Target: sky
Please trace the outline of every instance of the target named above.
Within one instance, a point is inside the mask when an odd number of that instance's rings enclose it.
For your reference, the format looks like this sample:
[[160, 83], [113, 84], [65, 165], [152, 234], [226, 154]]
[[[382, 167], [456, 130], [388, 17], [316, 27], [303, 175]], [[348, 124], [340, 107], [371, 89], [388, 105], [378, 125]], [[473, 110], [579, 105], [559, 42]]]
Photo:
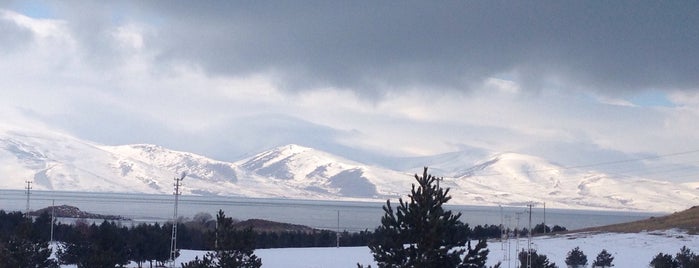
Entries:
[[419, 1], [114, 1], [0, 1], [0, 110], [4, 121], [32, 120], [87, 140], [110, 145], [150, 143], [231, 162], [274, 147], [292, 143], [312, 147], [361, 161], [380, 162], [393, 157], [415, 157], [460, 152], [483, 156], [499, 152], [515, 152], [538, 156], [567, 167], [587, 166], [627, 176], [642, 176], [682, 182], [699, 180], [699, 40], [699, 3], [683, 1], [642, 2], [634, 1], [442, 1], [438, 3]]

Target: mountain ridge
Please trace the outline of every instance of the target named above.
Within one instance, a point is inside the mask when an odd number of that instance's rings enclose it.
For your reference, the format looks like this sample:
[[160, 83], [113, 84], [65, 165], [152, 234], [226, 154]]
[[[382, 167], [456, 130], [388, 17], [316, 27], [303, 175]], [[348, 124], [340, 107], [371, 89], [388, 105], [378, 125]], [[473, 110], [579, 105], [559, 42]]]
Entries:
[[[0, 171], [8, 177], [0, 182], [0, 188], [21, 189], [27, 179], [32, 179], [36, 190], [112, 192], [132, 192], [158, 194], [172, 193], [172, 178], [183, 171], [189, 173], [181, 192], [185, 194], [212, 195], [228, 195], [242, 197], [380, 201], [407, 196], [414, 180], [412, 176], [422, 170], [395, 170], [381, 166], [365, 164], [316, 149], [294, 144], [279, 146], [235, 162], [214, 160], [198, 154], [172, 150], [153, 144], [138, 144], [111, 146], [85, 141], [66, 134], [12, 128], [0, 130]], [[430, 165], [430, 173], [443, 178], [441, 186], [451, 188], [452, 203], [468, 205], [521, 205], [529, 202], [546, 203], [548, 207], [562, 208], [667, 211], [678, 210], [699, 202], [695, 183], [679, 184], [642, 178], [617, 177], [599, 172], [561, 167], [539, 157], [515, 153], [494, 153], [484, 157], [482, 153], [458, 152], [420, 159]]]

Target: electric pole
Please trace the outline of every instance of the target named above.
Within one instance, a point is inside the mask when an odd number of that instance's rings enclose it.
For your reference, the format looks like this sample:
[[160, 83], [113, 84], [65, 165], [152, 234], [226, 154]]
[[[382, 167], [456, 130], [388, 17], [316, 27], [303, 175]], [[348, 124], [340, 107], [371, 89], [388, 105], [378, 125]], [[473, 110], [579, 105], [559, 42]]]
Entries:
[[[521, 230], [519, 230], [519, 222], [522, 212], [516, 212], [516, 226], [515, 230], [516, 248], [517, 260], [519, 260], [519, 238]], [[519, 268], [519, 261], [516, 261], [515, 264], [515, 268]]]
[[31, 188], [32, 181], [27, 180], [25, 189], [26, 189], [26, 204], [25, 217], [29, 218], [30, 206], [30, 198], [32, 186]]
[[527, 248], [528, 246], [527, 259], [527, 268], [531, 268], [532, 262], [531, 257], [532, 233], [533, 231], [531, 226], [532, 222], [532, 208], [533, 204], [531, 203], [528, 204], [529, 210], [529, 224], [528, 241]]
[[177, 237], [178, 213], [178, 204], [180, 192], [180, 188], [182, 185], [182, 181], [187, 174], [183, 171], [179, 178], [175, 177], [174, 179], [175, 181], [174, 185], [175, 189], [174, 193], [175, 199], [174, 207], [173, 224], [172, 228], [171, 247], [170, 256], [171, 266], [169, 267], [173, 268], [175, 267], [175, 263], [177, 252], [177, 248], [176, 241]]
[[544, 230], [544, 234], [548, 233], [547, 232], [546, 217], [546, 205], [544, 201], [543, 204], [543, 220]]
[[55, 220], [56, 212], [55, 213], [56, 207], [56, 200], [51, 200], [51, 240], [50, 240], [53, 245], [53, 224]]
[[337, 226], [336, 241], [336, 245], [338, 249], [340, 245], [340, 212], [338, 209], [337, 214]]
[[501, 222], [499, 227], [501, 232], [500, 233], [501, 250], [504, 250], [504, 243], [503, 241], [505, 232], [503, 222], [503, 209], [502, 205], [498, 205], [500, 210], [500, 218]]

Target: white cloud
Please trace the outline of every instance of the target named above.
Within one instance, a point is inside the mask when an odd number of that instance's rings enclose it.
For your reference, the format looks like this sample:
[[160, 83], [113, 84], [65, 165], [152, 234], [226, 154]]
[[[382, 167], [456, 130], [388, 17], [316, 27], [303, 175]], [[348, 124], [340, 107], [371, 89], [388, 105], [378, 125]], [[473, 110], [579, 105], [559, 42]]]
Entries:
[[[473, 79], [461, 84], [450, 84], [448, 91], [442, 83], [429, 83], [442, 77], [438, 70], [420, 74], [431, 78], [410, 76], [425, 66], [388, 71], [376, 66], [393, 60], [402, 66], [412, 66], [411, 57], [402, 62], [397, 51], [388, 60], [374, 62], [358, 55], [337, 56], [341, 61], [329, 63], [304, 49], [286, 47], [284, 43], [260, 45], [268, 48], [303, 54], [299, 50], [308, 52], [309, 62], [294, 60], [298, 55], [288, 58], [260, 57], [273, 62], [259, 68], [257, 58], [231, 57], [228, 53], [245, 53], [250, 47], [234, 51], [240, 37], [233, 42], [224, 37], [196, 40], [212, 47], [190, 47], [215, 59], [227, 71], [215, 72], [208, 62], [160, 43], [165, 41], [190, 43], [190, 39], [171, 39], [174, 30], [158, 24], [159, 18], [139, 21], [133, 18], [103, 22], [96, 31], [106, 35], [77, 33], [75, 21], [56, 19], [34, 19], [6, 9], [0, 13], [0, 18], [32, 33], [21, 48], [6, 52], [0, 64], [0, 104], [17, 109], [82, 137], [105, 143], [150, 142], [231, 160], [239, 155], [281, 144], [274, 143], [301, 141], [327, 147], [355, 148], [398, 156], [435, 154], [468, 148], [478, 148], [491, 151], [523, 151], [542, 154], [570, 165], [586, 164], [598, 158], [632, 156], [638, 154], [665, 154], [699, 147], [696, 137], [699, 119], [699, 95], [688, 91], [677, 91], [667, 95], [676, 107], [642, 107], [597, 89], [585, 90], [587, 86], [558, 73], [545, 73], [536, 79], [542, 87], [537, 90], [526, 90], [533, 82], [523, 79], [524, 75], [538, 73], [522, 71], [513, 79], [494, 78], [490, 75], [456, 79]], [[344, 70], [352, 80], [359, 74], [362, 78], [391, 89], [372, 96], [366, 84], [357, 81], [337, 82]], [[301, 90], [289, 90], [288, 74], [303, 73], [301, 80], [315, 79], [311, 87]], [[217, 21], [213, 24], [188, 25], [203, 31], [216, 31], [217, 22], [228, 26], [227, 21]], [[336, 73], [312, 72], [320, 68], [342, 69]], [[684, 163], [687, 159], [663, 159], [669, 163]], [[339, 68], [345, 63], [352, 68], [366, 68], [359, 71]], [[391, 83], [395, 79], [409, 81], [402, 83]], [[266, 51], [277, 56], [280, 51]], [[229, 27], [246, 28], [243, 24]], [[168, 39], [158, 39], [168, 33]], [[304, 64], [319, 64], [308, 68]]]

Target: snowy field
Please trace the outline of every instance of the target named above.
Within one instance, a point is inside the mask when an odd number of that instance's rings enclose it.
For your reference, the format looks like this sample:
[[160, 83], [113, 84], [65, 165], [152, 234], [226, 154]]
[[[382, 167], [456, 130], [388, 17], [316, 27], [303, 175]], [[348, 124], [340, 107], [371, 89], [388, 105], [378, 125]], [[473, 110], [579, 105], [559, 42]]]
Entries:
[[[665, 231], [630, 234], [600, 233], [602, 234], [583, 233], [533, 238], [533, 248], [547, 256], [560, 267], [566, 267], [564, 262], [567, 252], [577, 246], [586, 254], [590, 265], [600, 251], [604, 248], [613, 255], [615, 267], [647, 267], [651, 259], [660, 252], [668, 253], [674, 256], [682, 246], [686, 246], [696, 253], [699, 249], [699, 235], [688, 235], [681, 231]], [[255, 254], [262, 259], [264, 268], [354, 268], [357, 263], [370, 264], [376, 267], [368, 247], [344, 247], [342, 248], [310, 248], [266, 249], [256, 250]], [[489, 267], [502, 260], [502, 267], [517, 267], [516, 260], [516, 248], [526, 248], [526, 238], [517, 241], [513, 239], [507, 242], [489, 241], [490, 252], [488, 262]], [[204, 254], [204, 251], [182, 250], [177, 263], [186, 262]], [[506, 252], [510, 252], [510, 262], [506, 260]], [[67, 268], [76, 266], [61, 266]]]
[[[545, 254], [560, 267], [566, 267], [564, 262], [567, 252], [577, 246], [587, 255], [590, 265], [601, 250], [605, 249], [613, 255], [615, 267], [647, 267], [651, 259], [660, 252], [668, 253], [674, 255], [685, 245], [696, 253], [699, 248], [699, 236], [676, 231], [662, 231], [656, 232], [633, 234], [623, 234], [607, 233], [599, 234], [583, 233], [555, 236], [533, 238], [533, 247], [537, 252]], [[356, 267], [356, 263], [369, 264], [376, 268], [368, 247], [348, 247], [346, 248], [305, 248], [283, 249], [262, 249], [255, 252], [263, 261], [263, 267], [276, 268], [325, 268], [332, 267], [343, 268]], [[516, 254], [517, 242], [513, 239], [506, 243], [490, 240], [488, 248], [492, 251], [489, 255], [488, 266], [493, 265], [499, 261], [503, 262], [501, 267], [516, 267]], [[179, 262], [192, 259], [197, 255], [203, 255], [202, 251], [183, 251]], [[519, 249], [526, 248], [527, 239], [519, 239]], [[503, 261], [509, 248], [511, 262]]]

